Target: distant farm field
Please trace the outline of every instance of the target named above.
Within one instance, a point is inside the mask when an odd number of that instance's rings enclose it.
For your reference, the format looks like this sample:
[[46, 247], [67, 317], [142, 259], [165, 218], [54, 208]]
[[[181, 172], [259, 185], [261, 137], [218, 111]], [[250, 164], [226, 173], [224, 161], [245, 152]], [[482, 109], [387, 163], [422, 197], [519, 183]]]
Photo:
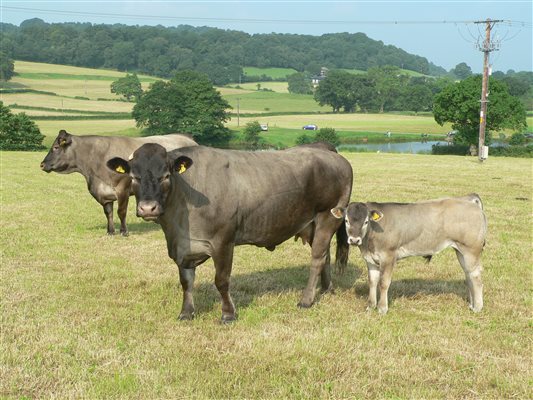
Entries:
[[390, 311], [386, 316], [365, 312], [367, 289], [366, 269], [357, 249], [351, 249], [349, 270], [343, 275], [333, 274], [335, 293], [322, 296], [310, 310], [295, 307], [309, 274], [309, 248], [290, 240], [271, 252], [248, 245], [236, 248], [231, 289], [240, 318], [232, 326], [219, 325], [220, 299], [213, 284], [214, 270], [211, 260], [197, 268], [195, 288], [196, 320], [177, 322], [182, 295], [177, 268], [169, 258], [160, 226], [139, 220], [134, 215], [134, 198], [130, 203], [128, 220], [131, 234], [128, 238], [106, 236], [102, 208], [91, 198], [81, 175], [44, 174], [38, 167], [45, 153], [1, 152], [0, 156], [1, 226], [2, 359], [0, 398], [137, 398], [360, 399], [376, 398], [399, 399], [530, 399], [533, 343], [531, 339], [532, 295], [531, 243], [532, 176], [531, 159], [493, 158], [482, 164], [470, 157], [381, 154], [343, 154], [352, 164], [355, 174], [352, 200], [410, 201], [476, 192], [481, 194], [490, 226], [483, 258], [485, 308], [479, 315], [468, 311], [464, 275], [451, 248], [434, 257], [429, 265], [421, 258], [406, 259], [395, 269], [390, 294]]
[[273, 79], [285, 79], [289, 75], [296, 73], [297, 71], [293, 69], [289, 68], [266, 68], [248, 67], [244, 67], [243, 70], [244, 74], [250, 76], [260, 76], [264, 75]]

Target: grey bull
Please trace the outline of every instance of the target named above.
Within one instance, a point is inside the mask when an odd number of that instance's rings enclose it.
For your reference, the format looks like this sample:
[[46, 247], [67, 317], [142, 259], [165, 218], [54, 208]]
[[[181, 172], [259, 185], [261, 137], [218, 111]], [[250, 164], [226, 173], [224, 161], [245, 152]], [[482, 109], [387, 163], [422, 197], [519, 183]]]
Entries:
[[[481, 256], [484, 247], [487, 230], [487, 222], [480, 197], [476, 193], [461, 197], [447, 198], [406, 204], [394, 203], [351, 203], [346, 209], [336, 208], [331, 210], [332, 214], [339, 219], [344, 218], [349, 244], [358, 246], [367, 265], [368, 271], [369, 288], [368, 309], [377, 307], [380, 313], [386, 313], [388, 309], [388, 291], [391, 281], [393, 268], [398, 260], [412, 256], [423, 256], [429, 259], [435, 254], [448, 247], [454, 248], [459, 262], [466, 276], [471, 309], [475, 312], [481, 311], [483, 303], [481, 272], [482, 271]], [[379, 283], [380, 293], [379, 304], [377, 300], [377, 289]]]
[[129, 157], [137, 148], [146, 143], [158, 143], [170, 150], [182, 147], [196, 145], [195, 141], [187, 136], [178, 134], [137, 138], [123, 137], [112, 137], [91, 135], [85, 136], [75, 136], [61, 129], [51, 148], [41, 164], [41, 169], [48, 173], [53, 171], [59, 173], [66, 174], [77, 172], [83, 175], [86, 180], [89, 191], [96, 201], [102, 205], [107, 221], [107, 233], [111, 235], [115, 232], [113, 220], [113, 202], [118, 200], [118, 215], [121, 222], [120, 232], [124, 237], [128, 235], [126, 220], [128, 201], [131, 194], [131, 180], [129, 176], [111, 171], [102, 164], [111, 157]]
[[[330, 208], [347, 206], [351, 193], [353, 173], [350, 164], [340, 155], [317, 146], [303, 146], [281, 151], [248, 152], [216, 149], [200, 146], [184, 148], [167, 153], [163, 147], [155, 144], [147, 144], [136, 150], [130, 161], [119, 158], [110, 159], [107, 166], [114, 171], [126, 171], [133, 180], [132, 186], [137, 202], [137, 215], [147, 220], [154, 220], [162, 226], [167, 242], [168, 254], [178, 265], [183, 294], [183, 304], [179, 319], [191, 319], [194, 315], [193, 288], [196, 267], [212, 257], [215, 267], [215, 284], [222, 298], [222, 322], [234, 321], [236, 313], [229, 289], [235, 246], [249, 244], [271, 250], [294, 235], [311, 244], [312, 259], [309, 280], [299, 303], [299, 307], [310, 307], [314, 301], [316, 286], [320, 275], [322, 291], [327, 291], [331, 288], [330, 265], [330, 240], [343, 224], [331, 215]], [[339, 262], [346, 264], [348, 244], [344, 238], [338, 245], [337, 257], [345, 257]]]

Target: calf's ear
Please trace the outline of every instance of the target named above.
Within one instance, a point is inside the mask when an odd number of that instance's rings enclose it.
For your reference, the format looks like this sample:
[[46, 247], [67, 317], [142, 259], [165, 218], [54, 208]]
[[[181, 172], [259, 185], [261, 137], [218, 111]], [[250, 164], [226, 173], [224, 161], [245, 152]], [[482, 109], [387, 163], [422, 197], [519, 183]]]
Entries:
[[66, 147], [72, 143], [72, 137], [69, 133], [64, 130], [60, 130], [59, 133], [58, 138], [57, 138], [59, 146], [64, 147], [62, 148]]
[[372, 210], [369, 212], [369, 216], [371, 220], [376, 222], [382, 219], [383, 215], [383, 213], [377, 210]]
[[173, 162], [172, 167], [173, 165], [172, 170], [181, 174], [187, 171], [187, 170], [193, 163], [192, 159], [186, 156], [178, 156]]
[[346, 209], [341, 207], [337, 207], [330, 210], [330, 211], [333, 216], [338, 219], [342, 219], [344, 216], [345, 210]]
[[111, 159], [106, 163], [107, 167], [117, 173], [122, 174], [128, 173], [130, 172], [130, 168], [129, 163], [125, 160], [119, 157], [114, 157], [116, 158]]

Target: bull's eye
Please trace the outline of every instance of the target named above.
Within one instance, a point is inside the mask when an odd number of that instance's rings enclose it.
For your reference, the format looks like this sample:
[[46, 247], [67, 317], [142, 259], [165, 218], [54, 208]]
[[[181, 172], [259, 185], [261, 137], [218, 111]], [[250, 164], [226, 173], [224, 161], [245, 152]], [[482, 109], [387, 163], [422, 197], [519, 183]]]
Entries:
[[137, 176], [132, 176], [131, 179], [132, 177], [132, 181], [137, 182], [137, 183], [141, 181], [141, 178]]
[[350, 226], [349, 220], [346, 218], [345, 221], [346, 226]]
[[364, 226], [366, 226], [368, 223], [368, 219], [366, 220], [365, 221], [363, 225]]
[[161, 182], [167, 181], [170, 177], [170, 174], [168, 173], [166, 174], [158, 180]]
[[58, 145], [54, 145], [56, 146], [53, 146], [53, 151], [55, 151], [59, 150], [59, 146]]

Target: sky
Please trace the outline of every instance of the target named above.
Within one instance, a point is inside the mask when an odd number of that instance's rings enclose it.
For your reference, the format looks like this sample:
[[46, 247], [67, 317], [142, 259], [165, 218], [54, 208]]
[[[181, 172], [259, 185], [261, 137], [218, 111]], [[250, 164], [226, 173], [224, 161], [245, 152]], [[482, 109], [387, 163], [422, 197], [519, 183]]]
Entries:
[[169, 26], [185, 25], [214, 27], [246, 32], [250, 34], [267, 33], [283, 33], [315, 35], [344, 32], [353, 33], [362, 32], [371, 38], [426, 58], [431, 62], [448, 70], [465, 61], [475, 74], [483, 71], [483, 54], [478, 47], [485, 35], [485, 25], [474, 21], [505, 20], [494, 25], [490, 35], [499, 49], [490, 53], [490, 61], [493, 71], [532, 71], [533, 56], [532, 31], [533, 0], [497, 1], [484, 0], [464, 1], [459, 0], [439, 1], [426, 0], [396, 1], [278, 1], [274, 0], [264, 1], [181, 1], [177, 0], [157, 1], [77, 0], [51, 1], [0, 0], [0, 21], [17, 25], [27, 19], [40, 18], [48, 23], [63, 22], [90, 22], [96, 24], [156, 25]]

